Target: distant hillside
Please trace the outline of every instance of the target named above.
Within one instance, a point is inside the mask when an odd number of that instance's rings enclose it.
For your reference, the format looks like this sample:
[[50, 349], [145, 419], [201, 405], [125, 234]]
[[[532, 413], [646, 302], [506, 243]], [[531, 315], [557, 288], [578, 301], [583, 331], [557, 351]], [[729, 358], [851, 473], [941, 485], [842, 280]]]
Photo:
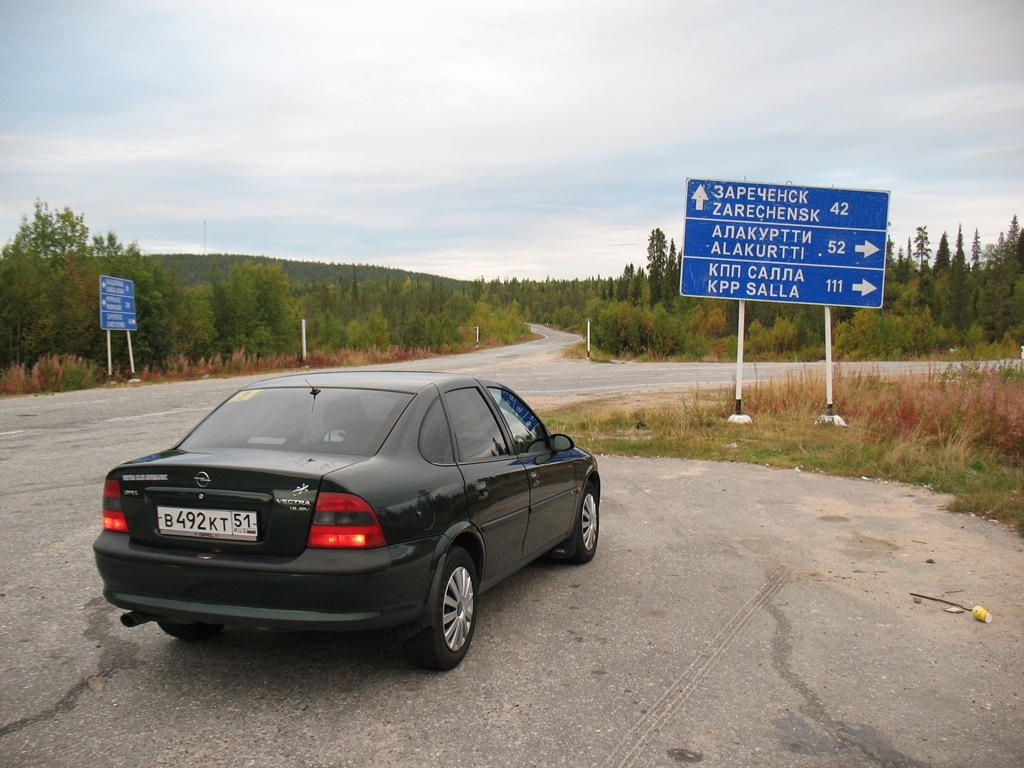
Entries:
[[466, 281], [429, 274], [367, 264], [346, 264], [290, 260], [240, 254], [149, 254], [145, 258], [158, 262], [166, 269], [176, 274], [184, 284], [192, 286], [209, 283], [215, 270], [225, 279], [233, 266], [244, 263], [252, 263], [264, 266], [279, 265], [293, 285], [316, 283], [335, 283], [341, 281], [351, 282], [354, 276], [358, 282], [371, 281], [383, 281], [388, 278], [396, 282], [404, 282], [407, 278], [424, 283], [439, 281], [448, 290], [460, 290], [472, 283]]

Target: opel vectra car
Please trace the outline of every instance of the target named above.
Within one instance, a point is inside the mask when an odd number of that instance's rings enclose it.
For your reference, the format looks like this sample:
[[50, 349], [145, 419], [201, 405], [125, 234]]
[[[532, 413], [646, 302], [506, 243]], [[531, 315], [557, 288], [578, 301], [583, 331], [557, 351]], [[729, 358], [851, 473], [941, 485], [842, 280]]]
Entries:
[[154, 620], [169, 635], [190, 641], [210, 638], [226, 625], [308, 630], [349, 630], [396, 627], [410, 661], [428, 669], [451, 669], [466, 655], [476, 624], [477, 596], [543, 554], [584, 564], [594, 556], [598, 542], [600, 482], [596, 460], [565, 435], [550, 434], [535, 413], [512, 390], [495, 382], [459, 375], [398, 372], [340, 372], [285, 376], [257, 382], [228, 397], [173, 448], [122, 464], [108, 473], [103, 490], [103, 530], [93, 546], [107, 601], [128, 611], [120, 618], [127, 627]]

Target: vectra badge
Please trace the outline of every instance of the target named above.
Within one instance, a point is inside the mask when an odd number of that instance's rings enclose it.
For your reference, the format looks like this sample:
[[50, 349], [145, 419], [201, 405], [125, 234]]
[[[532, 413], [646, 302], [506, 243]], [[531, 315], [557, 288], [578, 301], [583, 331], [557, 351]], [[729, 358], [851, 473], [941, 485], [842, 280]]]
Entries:
[[205, 471], [201, 471], [193, 478], [199, 487], [205, 488], [210, 484], [211, 480], [210, 476]]

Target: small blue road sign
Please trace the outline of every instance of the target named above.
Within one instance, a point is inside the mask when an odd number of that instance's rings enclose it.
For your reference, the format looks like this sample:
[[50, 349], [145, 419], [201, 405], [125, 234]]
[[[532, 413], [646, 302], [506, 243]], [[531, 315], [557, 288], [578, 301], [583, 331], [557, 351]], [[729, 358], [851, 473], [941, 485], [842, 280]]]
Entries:
[[806, 187], [748, 182], [688, 179], [680, 293], [691, 296], [875, 308], [882, 306], [889, 192]]
[[99, 282], [100, 296], [100, 317], [102, 330], [114, 330], [137, 331], [137, 323], [134, 288], [134, 281], [108, 276], [100, 276]]

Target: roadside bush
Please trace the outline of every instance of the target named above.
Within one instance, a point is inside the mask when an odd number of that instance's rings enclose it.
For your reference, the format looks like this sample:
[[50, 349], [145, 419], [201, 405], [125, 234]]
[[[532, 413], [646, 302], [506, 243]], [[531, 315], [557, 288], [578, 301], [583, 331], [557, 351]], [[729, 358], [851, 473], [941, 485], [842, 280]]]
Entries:
[[90, 388], [102, 383], [105, 373], [95, 362], [75, 356], [46, 355], [40, 358], [32, 368], [30, 379], [31, 383], [31, 391], [62, 392]]
[[0, 394], [5, 395], [16, 395], [29, 393], [29, 377], [27, 367], [23, 364], [15, 364], [0, 372]]

